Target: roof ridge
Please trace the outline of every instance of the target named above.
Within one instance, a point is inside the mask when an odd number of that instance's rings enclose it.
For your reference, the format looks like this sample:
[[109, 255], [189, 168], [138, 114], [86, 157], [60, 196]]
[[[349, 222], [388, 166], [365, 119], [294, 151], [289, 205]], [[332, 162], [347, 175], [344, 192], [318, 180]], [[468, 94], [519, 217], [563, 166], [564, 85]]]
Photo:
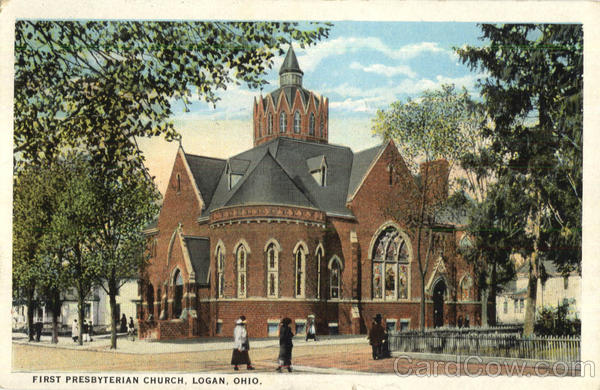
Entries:
[[187, 156], [193, 157], [197, 157], [202, 158], [215, 160], [222, 161], [227, 161], [227, 159], [218, 158], [214, 157], [200, 155], [188, 153], [184, 152], [184, 154], [187, 158]]

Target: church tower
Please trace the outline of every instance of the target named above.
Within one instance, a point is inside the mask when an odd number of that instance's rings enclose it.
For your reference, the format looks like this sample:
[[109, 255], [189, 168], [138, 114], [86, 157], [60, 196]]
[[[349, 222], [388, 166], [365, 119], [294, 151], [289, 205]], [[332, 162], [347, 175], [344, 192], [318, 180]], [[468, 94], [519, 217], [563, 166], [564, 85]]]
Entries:
[[303, 72], [300, 67], [292, 46], [289, 49], [279, 72], [279, 88], [263, 97], [262, 95], [254, 100], [253, 115], [254, 147], [277, 137], [285, 137], [299, 139], [313, 142], [328, 143], [328, 99], [302, 88]]

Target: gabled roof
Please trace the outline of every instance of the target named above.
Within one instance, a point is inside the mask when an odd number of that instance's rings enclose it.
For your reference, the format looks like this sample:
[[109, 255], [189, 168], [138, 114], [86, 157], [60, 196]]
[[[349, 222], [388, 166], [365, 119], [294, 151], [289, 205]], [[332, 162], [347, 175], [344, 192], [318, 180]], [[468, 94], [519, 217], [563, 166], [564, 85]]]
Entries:
[[229, 166], [230, 172], [235, 174], [239, 174], [243, 175], [247, 170], [250, 164], [250, 161], [248, 160], [236, 158], [232, 158], [227, 161]]
[[303, 192], [271, 155], [268, 149], [259, 162], [235, 191], [225, 205], [230, 205], [266, 203], [290, 205], [306, 207], [315, 207]]
[[274, 105], [277, 106], [281, 94], [283, 94], [287, 100], [290, 110], [293, 106], [295, 101], [296, 91], [299, 91], [304, 107], [308, 107], [309, 99], [312, 95], [314, 102], [315, 106], [318, 110], [320, 102], [318, 98], [308, 90], [301, 87], [295, 86], [286, 85], [286, 86], [278, 88], [267, 95], [263, 98], [263, 106], [266, 110], [267, 104], [267, 96], [271, 95]]
[[348, 198], [350, 201], [361, 185], [365, 177], [381, 154], [387, 145], [387, 142], [379, 145], [362, 151], [355, 154], [353, 158], [348, 190]]
[[184, 153], [185, 159], [189, 167], [198, 190], [207, 207], [210, 204], [216, 187], [224, 169], [226, 162], [225, 160], [200, 156]]
[[184, 238], [189, 257], [195, 276], [196, 283], [203, 285], [207, 285], [209, 282], [210, 249], [210, 242], [208, 237], [200, 237], [184, 236]]
[[318, 156], [312, 157], [306, 160], [309, 172], [312, 172], [318, 170], [324, 165], [326, 166], [326, 160], [324, 155], [320, 155]]

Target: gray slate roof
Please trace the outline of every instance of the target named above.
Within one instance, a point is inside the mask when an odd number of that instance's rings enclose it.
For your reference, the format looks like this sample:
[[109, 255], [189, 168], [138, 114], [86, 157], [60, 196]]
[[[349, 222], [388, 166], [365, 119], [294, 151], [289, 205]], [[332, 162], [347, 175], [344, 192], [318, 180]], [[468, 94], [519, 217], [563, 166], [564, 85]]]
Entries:
[[[202, 217], [207, 217], [211, 211], [221, 207], [248, 204], [267, 204], [290, 205], [315, 208], [330, 214], [349, 217], [354, 217], [346, 205], [349, 188], [354, 190], [379, 152], [386, 145], [381, 145], [355, 154], [347, 147], [303, 141], [281, 136], [232, 157], [228, 160], [213, 159], [186, 154], [186, 159], [207, 206], [203, 211]], [[309, 165], [313, 165], [325, 159], [327, 166], [327, 180], [325, 187], [320, 186], [311, 175]], [[225, 166], [229, 163], [235, 171], [244, 170], [244, 175], [230, 191]]]
[[280, 69], [279, 73], [280, 75], [287, 72], [297, 72], [303, 74], [302, 70], [300, 69], [298, 61], [292, 46], [291, 44], [288, 51]]
[[208, 284], [208, 280], [210, 260], [210, 243], [208, 238], [202, 237], [194, 237], [186, 236], [184, 238], [195, 275], [196, 283], [203, 285]]
[[[296, 90], [300, 91], [300, 95], [302, 99], [303, 104], [307, 106], [311, 95], [310, 91], [301, 87], [293, 86], [287, 86], [281, 87], [271, 92], [263, 98], [263, 107], [267, 108], [267, 96], [271, 95], [274, 105], [277, 106], [279, 99], [281, 94], [284, 94], [287, 100], [289, 107], [293, 107], [296, 94]], [[315, 95], [312, 95], [314, 100], [315, 107], [319, 108], [320, 102]]]
[[385, 147], [387, 143], [379, 145], [354, 154], [351, 171], [348, 190], [348, 195], [350, 196], [354, 194], [371, 165], [375, 159]]
[[188, 154], [184, 154], [186, 159], [199, 190], [206, 204], [210, 204], [217, 184], [224, 171], [226, 160], [218, 159]]

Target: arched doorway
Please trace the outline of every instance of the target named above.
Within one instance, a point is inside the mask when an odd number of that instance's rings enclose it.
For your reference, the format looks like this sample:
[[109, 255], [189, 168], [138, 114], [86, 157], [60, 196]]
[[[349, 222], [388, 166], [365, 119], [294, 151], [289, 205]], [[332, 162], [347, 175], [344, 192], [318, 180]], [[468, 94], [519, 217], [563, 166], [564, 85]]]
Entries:
[[446, 291], [446, 285], [443, 279], [440, 279], [435, 285], [433, 291], [433, 327], [439, 327], [443, 326], [444, 322], [444, 295]]
[[173, 310], [173, 318], [179, 318], [182, 312], [183, 287], [183, 279], [179, 270], [177, 270], [174, 279], [174, 287]]
[[153, 316], [154, 318], [154, 290], [153, 286], [150, 282], [147, 286], [146, 298], [147, 306], [148, 317]]

